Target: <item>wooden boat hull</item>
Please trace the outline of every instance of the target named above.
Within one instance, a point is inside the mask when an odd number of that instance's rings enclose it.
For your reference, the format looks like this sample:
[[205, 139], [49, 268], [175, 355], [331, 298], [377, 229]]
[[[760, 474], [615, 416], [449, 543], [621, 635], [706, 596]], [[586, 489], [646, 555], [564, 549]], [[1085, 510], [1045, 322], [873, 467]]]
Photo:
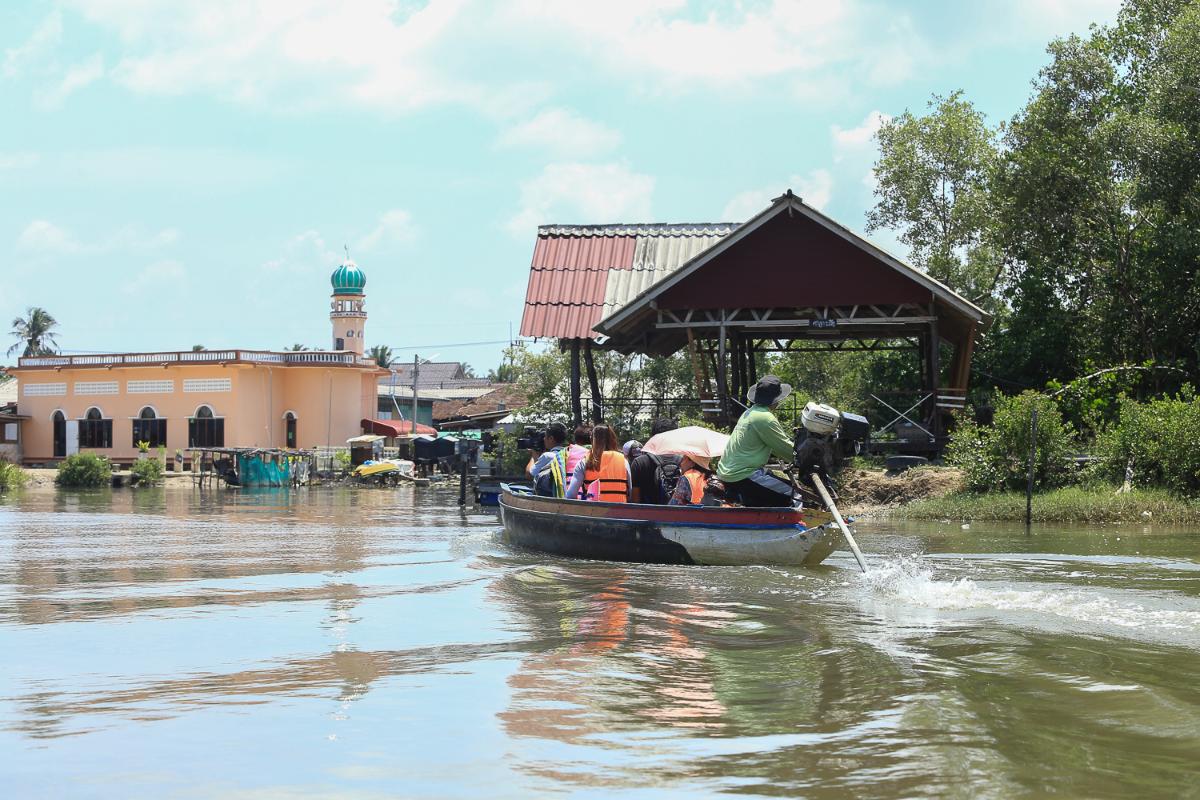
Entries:
[[604, 560], [669, 564], [810, 566], [818, 564], [843, 543], [830, 514], [812, 509], [711, 508], [591, 502], [519, 495], [504, 491], [499, 499], [506, 540], [517, 546], [572, 557]]

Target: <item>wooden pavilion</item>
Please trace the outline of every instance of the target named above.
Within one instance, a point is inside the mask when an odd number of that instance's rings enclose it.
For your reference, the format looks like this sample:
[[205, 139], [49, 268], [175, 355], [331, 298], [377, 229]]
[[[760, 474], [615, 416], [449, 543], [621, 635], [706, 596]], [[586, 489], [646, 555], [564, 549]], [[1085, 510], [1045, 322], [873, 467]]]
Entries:
[[[595, 420], [600, 418], [602, 402], [590, 356], [593, 345], [629, 354], [668, 355], [689, 348], [701, 402], [721, 422], [736, 417], [747, 389], [757, 381], [755, 354], [764, 352], [911, 349], [919, 355], [924, 391], [904, 416], [926, 433], [935, 450], [943, 433], [943, 412], [963, 406], [974, 345], [991, 320], [983, 310], [922, 272], [906, 264], [806, 204], [789, 190], [744, 224], [542, 226], [535, 249], [521, 330], [524, 336], [557, 338], [572, 354], [572, 396], [576, 420], [580, 417], [580, 353], [587, 363]], [[949, 364], [942, 363], [939, 351], [943, 341], [951, 346]]]

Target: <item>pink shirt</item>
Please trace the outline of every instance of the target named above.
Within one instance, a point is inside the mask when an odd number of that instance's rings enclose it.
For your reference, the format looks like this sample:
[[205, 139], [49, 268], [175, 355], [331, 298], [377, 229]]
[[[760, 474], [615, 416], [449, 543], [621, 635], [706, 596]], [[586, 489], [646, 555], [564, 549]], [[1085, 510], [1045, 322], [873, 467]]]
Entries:
[[586, 459], [589, 453], [588, 449], [582, 446], [576, 444], [572, 444], [567, 447], [566, 464], [566, 470], [568, 476], [572, 475], [577, 465], [582, 461]]

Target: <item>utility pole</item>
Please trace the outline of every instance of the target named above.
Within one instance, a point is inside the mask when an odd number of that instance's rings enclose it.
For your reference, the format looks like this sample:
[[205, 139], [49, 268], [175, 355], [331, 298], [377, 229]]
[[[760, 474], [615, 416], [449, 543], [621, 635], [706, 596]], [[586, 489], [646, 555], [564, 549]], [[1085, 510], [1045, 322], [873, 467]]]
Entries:
[[419, 372], [419, 358], [417, 354], [414, 354], [412, 380], [412, 423], [411, 432], [415, 437], [416, 431], [418, 404], [418, 397], [417, 392]]

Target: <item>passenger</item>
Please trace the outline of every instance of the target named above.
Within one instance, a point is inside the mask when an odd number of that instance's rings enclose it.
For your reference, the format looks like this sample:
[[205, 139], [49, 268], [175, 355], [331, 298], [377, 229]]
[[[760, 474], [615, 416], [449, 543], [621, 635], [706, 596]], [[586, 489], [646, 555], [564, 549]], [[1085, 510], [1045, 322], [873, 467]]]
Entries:
[[[677, 482], [681, 457], [677, 455], [658, 455], [642, 451], [630, 460], [632, 487], [631, 501], [637, 503], [662, 505], [666, 504]], [[674, 420], [667, 418], [660, 418], [651, 425], [651, 436], [678, 428]]]
[[636, 440], [628, 440], [622, 447], [622, 452], [626, 458], [627, 462], [631, 462], [642, 450], [642, 443]]
[[681, 473], [668, 505], [718, 505], [719, 501], [709, 491], [709, 484], [712, 473], [707, 459], [697, 456], [684, 455], [680, 464]]
[[589, 445], [591, 440], [591, 430], [588, 426], [580, 425], [575, 428], [573, 437], [574, 441], [567, 447], [566, 460], [566, 472], [568, 476], [573, 475], [574, 471], [580, 462], [587, 458]]
[[751, 405], [741, 416], [718, 463], [716, 475], [724, 484], [727, 498], [744, 506], [759, 507], [791, 506], [793, 502], [793, 486], [767, 472], [764, 468], [772, 454], [786, 461], [792, 457], [794, 444], [772, 411], [793, 390], [790, 385], [782, 383], [777, 376], [766, 375], [748, 392], [747, 397]]
[[535, 483], [535, 493], [541, 496], [564, 497], [568, 473], [566, 467], [566, 427], [561, 423], [551, 423], [544, 433], [544, 443], [546, 450], [529, 468], [529, 472]]
[[580, 498], [586, 490], [587, 499], [595, 499], [604, 502], [628, 502], [630, 495], [630, 471], [615, 434], [607, 425], [601, 424], [594, 427], [592, 433], [592, 447], [587, 459], [580, 463], [573, 474], [565, 496], [569, 498]]

